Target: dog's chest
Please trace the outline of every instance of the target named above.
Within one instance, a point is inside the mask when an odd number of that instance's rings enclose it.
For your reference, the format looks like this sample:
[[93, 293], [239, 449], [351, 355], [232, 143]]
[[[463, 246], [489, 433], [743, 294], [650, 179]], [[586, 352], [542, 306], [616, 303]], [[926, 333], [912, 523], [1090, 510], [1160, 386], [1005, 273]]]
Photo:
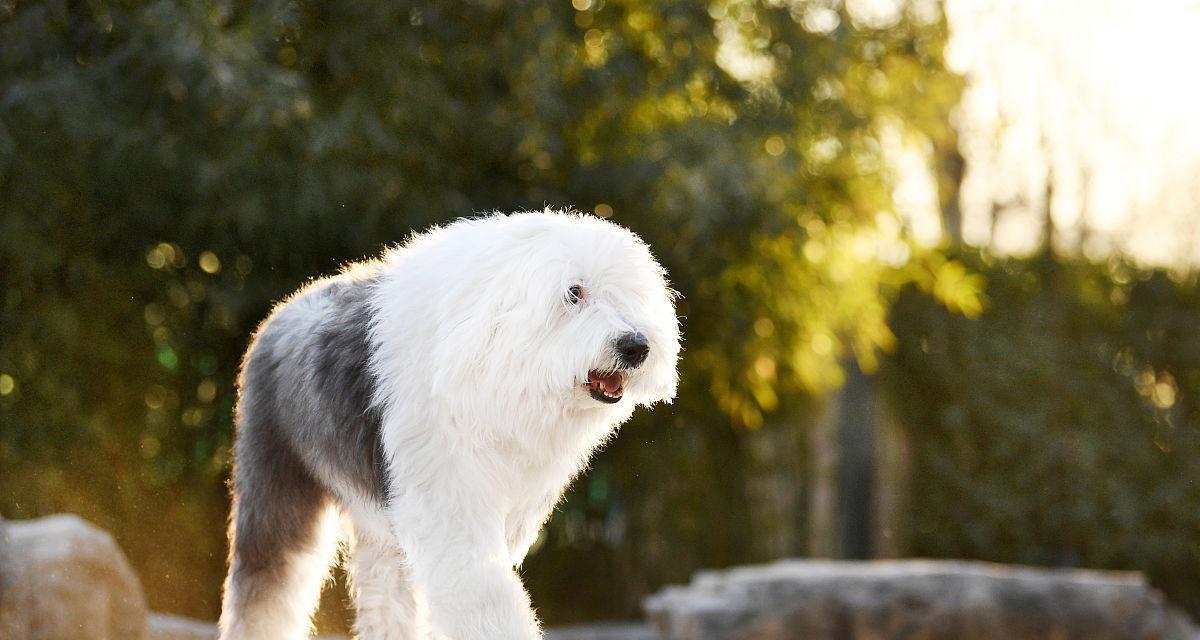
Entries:
[[571, 480], [579, 471], [586, 459], [586, 454], [564, 455], [546, 459], [529, 460], [522, 464], [517, 464], [509, 471], [508, 494], [507, 498], [513, 512], [520, 513], [542, 509], [547, 500], [553, 502], [563, 493]]
[[508, 501], [509, 509], [505, 519], [505, 536], [514, 564], [520, 564], [526, 552], [536, 539], [539, 531], [549, 518], [552, 510], [558, 502], [574, 474], [573, 470], [559, 467], [555, 469], [544, 469], [535, 474], [526, 475]]
[[520, 459], [507, 470], [508, 481], [504, 483], [506, 490], [505, 502], [508, 507], [506, 522], [510, 544], [520, 545], [523, 537], [536, 535], [537, 530], [547, 519], [553, 506], [557, 503], [571, 481], [585, 465], [590, 449], [584, 450], [559, 451], [552, 455]]
[[506, 537], [515, 562], [518, 563], [570, 483], [586, 465], [592, 453], [615, 426], [602, 420], [560, 420], [550, 424], [542, 424], [520, 431], [527, 436], [537, 434], [534, 438], [523, 438], [509, 442], [494, 452], [498, 455], [492, 462], [498, 465], [497, 474], [505, 479], [500, 484], [504, 489], [503, 502], [506, 506], [505, 521]]

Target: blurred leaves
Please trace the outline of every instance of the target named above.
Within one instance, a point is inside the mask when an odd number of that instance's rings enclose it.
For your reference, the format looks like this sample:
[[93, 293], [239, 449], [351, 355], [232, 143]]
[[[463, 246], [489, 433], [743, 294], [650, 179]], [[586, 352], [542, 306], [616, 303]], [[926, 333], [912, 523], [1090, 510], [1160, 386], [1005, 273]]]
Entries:
[[909, 288], [897, 301], [891, 320], [900, 346], [886, 361], [884, 379], [901, 422], [908, 427], [913, 460], [912, 493], [916, 501], [907, 515], [910, 552], [916, 556], [966, 557], [1005, 562], [1143, 570], [1172, 601], [1196, 611], [1200, 598], [1194, 579], [1200, 569], [1197, 461], [1200, 457], [1200, 337], [1194, 329], [1200, 321], [1200, 295], [1194, 278], [1173, 278], [1163, 271], [1141, 270], [1117, 259], [1105, 265], [1077, 262], [1049, 265], [1044, 258], [999, 260], [968, 254], [962, 258], [972, 271], [987, 276], [989, 307], [974, 320], [950, 312], [935, 299], [936, 285]]

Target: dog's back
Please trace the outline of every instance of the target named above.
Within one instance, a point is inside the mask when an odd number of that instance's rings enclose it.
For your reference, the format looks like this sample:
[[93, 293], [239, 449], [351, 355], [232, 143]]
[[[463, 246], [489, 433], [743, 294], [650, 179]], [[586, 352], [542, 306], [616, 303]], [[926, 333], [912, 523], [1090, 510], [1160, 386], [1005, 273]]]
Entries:
[[225, 637], [287, 637], [298, 621], [305, 625], [326, 574], [338, 536], [334, 500], [343, 505], [369, 503], [378, 509], [385, 495], [379, 414], [371, 405], [374, 383], [369, 367], [370, 290], [379, 274], [379, 264], [358, 265], [332, 278], [316, 281], [280, 304], [260, 326], [242, 363], [236, 412], [235, 465], [232, 482], [233, 506], [230, 525], [230, 571], [224, 595], [222, 622]]

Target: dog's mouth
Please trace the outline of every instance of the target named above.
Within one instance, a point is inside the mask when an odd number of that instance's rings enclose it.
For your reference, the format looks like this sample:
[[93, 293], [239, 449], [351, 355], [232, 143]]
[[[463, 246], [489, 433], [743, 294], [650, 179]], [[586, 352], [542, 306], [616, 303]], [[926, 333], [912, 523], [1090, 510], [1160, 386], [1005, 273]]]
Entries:
[[593, 398], [603, 403], [612, 404], [620, 401], [623, 394], [623, 387], [625, 380], [625, 373], [621, 371], [602, 372], [591, 369], [588, 374], [588, 379], [584, 386]]

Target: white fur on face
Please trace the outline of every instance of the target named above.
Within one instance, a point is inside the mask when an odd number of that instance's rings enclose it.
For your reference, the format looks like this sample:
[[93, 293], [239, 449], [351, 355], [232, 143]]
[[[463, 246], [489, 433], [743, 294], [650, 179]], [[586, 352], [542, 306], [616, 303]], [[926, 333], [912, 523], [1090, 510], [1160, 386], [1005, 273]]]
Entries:
[[[673, 399], [677, 383], [676, 364], [680, 347], [673, 297], [662, 269], [639, 238], [614, 224], [587, 216], [550, 213], [528, 213], [461, 221], [417, 238], [387, 256], [395, 275], [379, 288], [376, 336], [383, 339], [392, 318], [418, 313], [425, 327], [409, 327], [404, 336], [379, 341], [381, 350], [395, 350], [390, 360], [414, 364], [398, 370], [382, 358], [375, 361], [383, 380], [425, 370], [430, 376], [429, 392], [469, 415], [492, 413], [510, 418], [525, 412], [558, 413], [567, 410], [609, 411], [617, 423], [627, 417], [632, 407]], [[581, 389], [590, 371], [614, 369], [613, 341], [626, 332], [641, 332], [651, 344], [647, 361], [629, 373], [623, 401], [610, 407], [599, 403]], [[587, 298], [573, 305], [568, 292], [572, 286], [581, 286]], [[429, 341], [428, 349], [414, 343], [420, 339]]]

